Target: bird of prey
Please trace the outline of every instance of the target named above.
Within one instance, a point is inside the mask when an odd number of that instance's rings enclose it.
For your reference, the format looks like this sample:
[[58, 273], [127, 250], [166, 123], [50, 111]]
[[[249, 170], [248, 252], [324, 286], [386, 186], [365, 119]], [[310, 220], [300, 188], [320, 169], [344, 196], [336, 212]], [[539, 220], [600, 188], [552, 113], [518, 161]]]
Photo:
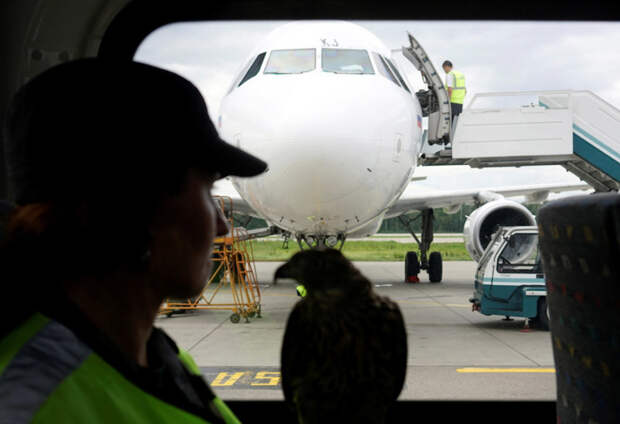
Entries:
[[303, 251], [294, 255], [288, 262], [277, 269], [274, 279], [291, 278], [306, 286], [307, 295], [295, 305], [288, 319], [281, 354], [281, 376], [285, 400], [295, 408], [300, 423], [306, 424], [338, 422], [383, 423], [389, 408], [397, 398], [404, 384], [407, 359], [407, 338], [402, 314], [396, 303], [375, 293], [371, 284], [337, 249]]

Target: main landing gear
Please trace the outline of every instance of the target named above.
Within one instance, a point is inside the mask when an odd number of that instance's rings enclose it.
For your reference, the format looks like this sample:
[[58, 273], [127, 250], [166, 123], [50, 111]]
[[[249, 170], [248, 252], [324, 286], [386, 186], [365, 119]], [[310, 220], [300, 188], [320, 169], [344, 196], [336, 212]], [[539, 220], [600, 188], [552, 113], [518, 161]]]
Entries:
[[[426, 270], [429, 276], [430, 282], [435, 283], [441, 282], [443, 270], [441, 253], [435, 251], [428, 254], [433, 238], [433, 222], [434, 220], [433, 209], [425, 209], [412, 220], [402, 214], [399, 219], [407, 228], [418, 244], [420, 255], [419, 260], [416, 252], [411, 251], [406, 253], [405, 262], [405, 282], [412, 283], [416, 283], [420, 281], [418, 277], [420, 270]], [[418, 218], [422, 218], [421, 233], [421, 241], [416, 235], [412, 225]]]

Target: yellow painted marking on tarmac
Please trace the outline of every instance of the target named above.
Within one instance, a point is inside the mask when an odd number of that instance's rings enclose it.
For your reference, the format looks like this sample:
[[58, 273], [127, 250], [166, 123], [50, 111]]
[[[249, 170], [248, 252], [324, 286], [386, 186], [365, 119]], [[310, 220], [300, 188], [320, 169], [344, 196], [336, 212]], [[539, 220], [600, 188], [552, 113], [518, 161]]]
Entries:
[[555, 368], [461, 368], [456, 370], [459, 373], [555, 373]]
[[[255, 379], [257, 380], [261, 380], [261, 382], [254, 382], [250, 384], [253, 386], [278, 386], [280, 379], [280, 372], [275, 372], [261, 371], [256, 374]], [[268, 381], [262, 381], [266, 379]]]
[[232, 386], [246, 373], [242, 372], [228, 373], [224, 372], [220, 372], [210, 385], [212, 386], [219, 387], [228, 386]]
[[456, 307], [471, 308], [471, 304], [443, 304], [446, 306]]

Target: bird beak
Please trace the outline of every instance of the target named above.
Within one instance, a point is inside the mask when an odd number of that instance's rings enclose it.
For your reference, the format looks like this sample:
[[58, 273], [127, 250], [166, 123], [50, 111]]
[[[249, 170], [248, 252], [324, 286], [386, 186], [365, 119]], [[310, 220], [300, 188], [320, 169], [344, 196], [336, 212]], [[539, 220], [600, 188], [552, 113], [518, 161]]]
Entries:
[[285, 263], [277, 269], [274, 275], [274, 279], [273, 282], [274, 286], [276, 284], [278, 279], [291, 278], [290, 272], [290, 268], [288, 263]]

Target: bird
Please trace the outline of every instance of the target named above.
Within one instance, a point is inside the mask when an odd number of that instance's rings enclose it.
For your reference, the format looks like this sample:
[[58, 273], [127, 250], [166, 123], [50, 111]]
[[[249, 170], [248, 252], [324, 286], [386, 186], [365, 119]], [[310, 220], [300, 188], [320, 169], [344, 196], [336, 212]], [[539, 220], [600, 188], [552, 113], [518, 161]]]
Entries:
[[371, 283], [338, 249], [301, 250], [275, 271], [274, 282], [283, 278], [294, 279], [305, 286], [308, 294], [295, 304], [288, 318], [281, 349], [281, 383], [286, 403], [296, 412], [299, 423], [307, 424], [339, 422], [384, 423], [390, 408], [398, 397], [404, 385], [407, 365], [407, 337], [403, 316], [397, 304], [388, 298], [377, 294]]

